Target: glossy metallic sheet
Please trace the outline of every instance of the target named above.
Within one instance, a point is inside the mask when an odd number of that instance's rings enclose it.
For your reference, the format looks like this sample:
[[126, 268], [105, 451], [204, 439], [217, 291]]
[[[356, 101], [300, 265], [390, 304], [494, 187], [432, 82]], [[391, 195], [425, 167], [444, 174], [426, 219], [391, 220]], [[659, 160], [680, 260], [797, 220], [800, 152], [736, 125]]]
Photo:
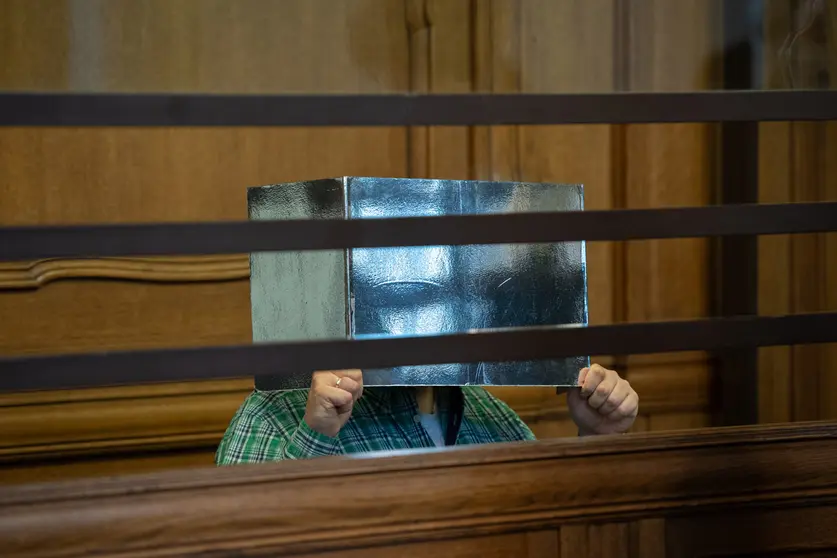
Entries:
[[[321, 251], [279, 252], [257, 252], [250, 255], [250, 280], [252, 333], [254, 342], [307, 340], [337, 338], [345, 338], [348, 332], [347, 279], [347, 256], [345, 250], [325, 250]], [[343, 180], [319, 180], [248, 189], [249, 218], [253, 220], [292, 219], [342, 219], [345, 215], [345, 190]], [[296, 371], [282, 371], [284, 375], [273, 378], [257, 377], [256, 386], [261, 389], [284, 389], [309, 387], [312, 371]]]
[[[251, 258], [251, 294], [254, 342], [351, 336], [355, 338], [426, 335], [463, 332], [478, 329], [571, 324], [587, 325], [586, 272], [584, 242], [547, 244], [483, 245], [354, 249], [343, 252], [254, 254]], [[349, 178], [251, 188], [248, 197], [251, 219], [328, 218], [360, 219], [442, 215], [583, 210], [583, 193], [581, 185], [566, 185], [413, 179]], [[364, 371], [365, 385], [573, 385], [589, 358], [583, 357], [548, 361], [413, 366]], [[256, 382], [259, 389], [283, 389], [308, 385], [310, 370]]]

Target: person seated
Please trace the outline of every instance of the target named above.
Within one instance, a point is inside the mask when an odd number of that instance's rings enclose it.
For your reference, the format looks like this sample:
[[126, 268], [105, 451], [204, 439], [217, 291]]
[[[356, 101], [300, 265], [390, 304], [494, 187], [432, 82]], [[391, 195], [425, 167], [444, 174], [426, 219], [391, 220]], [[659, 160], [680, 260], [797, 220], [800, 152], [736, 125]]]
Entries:
[[[277, 391], [254, 391], [237, 410], [216, 452], [216, 465], [226, 465], [312, 458], [324, 456], [447, 446], [535, 440], [534, 434], [510, 407], [483, 388], [476, 386], [450, 387], [380, 387], [364, 389], [362, 372], [357, 370], [315, 372], [309, 389]], [[567, 390], [569, 412], [581, 436], [626, 433], [638, 415], [638, 395], [627, 381], [612, 370], [594, 364], [579, 373], [578, 386]]]

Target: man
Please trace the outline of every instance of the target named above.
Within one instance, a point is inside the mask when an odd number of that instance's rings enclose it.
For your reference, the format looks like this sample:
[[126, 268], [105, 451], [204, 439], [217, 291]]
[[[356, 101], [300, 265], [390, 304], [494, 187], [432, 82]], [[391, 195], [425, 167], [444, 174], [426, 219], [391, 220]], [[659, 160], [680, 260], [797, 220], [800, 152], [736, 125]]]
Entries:
[[[362, 372], [354, 371], [314, 372], [310, 389], [252, 393], [235, 414], [216, 453], [216, 463], [221, 465], [310, 458], [322, 456], [440, 446], [535, 440], [533, 433], [510, 408], [483, 388], [474, 386], [437, 388], [384, 387], [363, 389]], [[581, 436], [624, 433], [631, 427], [638, 413], [638, 396], [631, 386], [615, 372], [595, 364], [580, 371], [579, 387], [568, 390], [568, 407]]]

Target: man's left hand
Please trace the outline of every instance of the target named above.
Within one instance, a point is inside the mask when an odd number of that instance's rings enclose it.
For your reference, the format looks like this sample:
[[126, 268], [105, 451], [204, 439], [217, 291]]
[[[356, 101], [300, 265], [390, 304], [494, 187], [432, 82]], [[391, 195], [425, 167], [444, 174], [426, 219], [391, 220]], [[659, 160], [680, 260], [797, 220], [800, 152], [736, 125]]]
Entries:
[[571, 416], [578, 428], [580, 436], [623, 433], [632, 426], [638, 413], [638, 396], [628, 382], [620, 377], [615, 371], [609, 370], [597, 364], [593, 364], [590, 368], [582, 369], [579, 376], [579, 387], [568, 391], [568, 404]]

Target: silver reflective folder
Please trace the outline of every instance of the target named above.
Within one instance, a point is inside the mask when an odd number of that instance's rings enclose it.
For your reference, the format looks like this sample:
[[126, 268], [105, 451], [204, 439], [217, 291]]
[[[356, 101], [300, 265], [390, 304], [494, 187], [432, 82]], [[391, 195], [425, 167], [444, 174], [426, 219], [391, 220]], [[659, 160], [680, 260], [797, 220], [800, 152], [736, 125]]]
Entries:
[[[448, 334], [475, 330], [535, 326], [586, 326], [588, 321], [585, 249], [584, 241], [563, 243], [372, 248], [297, 252], [259, 252], [250, 255], [253, 342]], [[360, 219], [524, 212], [571, 211], [584, 209], [582, 185], [390, 178], [344, 177], [248, 188], [249, 219], [256, 220], [307, 219]], [[421, 385], [425, 386], [464, 385], [575, 386], [579, 370], [589, 364], [589, 356], [522, 362], [457, 363], [364, 370], [365, 386]], [[256, 388], [264, 390], [303, 388], [310, 384], [311, 370], [278, 371], [275, 377], [257, 377]]]

